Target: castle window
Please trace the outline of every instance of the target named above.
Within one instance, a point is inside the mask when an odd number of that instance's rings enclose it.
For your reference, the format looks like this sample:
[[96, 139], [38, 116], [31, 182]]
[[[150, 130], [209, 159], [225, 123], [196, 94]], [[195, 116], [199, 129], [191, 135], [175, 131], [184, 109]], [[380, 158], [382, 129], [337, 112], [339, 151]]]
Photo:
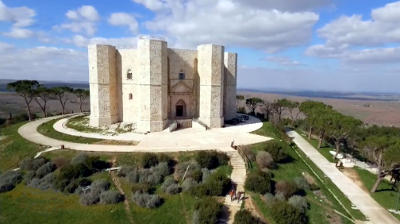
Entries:
[[185, 79], [185, 73], [181, 71], [179, 74], [179, 79], [181, 80]]
[[131, 92], [129, 95], [129, 100], [132, 100], [133, 98], [133, 96]]
[[127, 79], [132, 79], [132, 71], [129, 69], [127, 73]]

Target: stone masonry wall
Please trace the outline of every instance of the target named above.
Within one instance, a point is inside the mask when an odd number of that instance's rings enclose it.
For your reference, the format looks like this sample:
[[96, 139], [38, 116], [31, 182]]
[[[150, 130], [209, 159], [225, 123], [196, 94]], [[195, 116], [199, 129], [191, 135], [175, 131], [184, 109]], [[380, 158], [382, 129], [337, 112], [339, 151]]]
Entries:
[[237, 72], [237, 54], [235, 53], [231, 53], [225, 52], [224, 57], [225, 72], [224, 81], [224, 119], [226, 120], [230, 120], [236, 117], [236, 94]]

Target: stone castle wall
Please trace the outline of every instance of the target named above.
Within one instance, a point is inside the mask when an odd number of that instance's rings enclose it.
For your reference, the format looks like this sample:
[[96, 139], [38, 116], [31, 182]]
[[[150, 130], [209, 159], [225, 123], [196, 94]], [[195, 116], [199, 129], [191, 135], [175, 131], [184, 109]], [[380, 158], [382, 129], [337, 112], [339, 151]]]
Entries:
[[[137, 49], [116, 49], [112, 46], [104, 45], [89, 45], [89, 67], [91, 98], [91, 106], [90, 125], [95, 126], [107, 126], [115, 122], [133, 123], [137, 132], [151, 132], [164, 130], [170, 121], [177, 119], [197, 118], [210, 128], [221, 127], [226, 119], [232, 119], [236, 113], [236, 68], [237, 54], [224, 53], [224, 47], [216, 45], [200, 45], [197, 50], [170, 49], [165, 41], [157, 40], [139, 39]], [[184, 115], [176, 119], [178, 105], [184, 105]], [[184, 74], [184, 79], [180, 78], [180, 73]]]

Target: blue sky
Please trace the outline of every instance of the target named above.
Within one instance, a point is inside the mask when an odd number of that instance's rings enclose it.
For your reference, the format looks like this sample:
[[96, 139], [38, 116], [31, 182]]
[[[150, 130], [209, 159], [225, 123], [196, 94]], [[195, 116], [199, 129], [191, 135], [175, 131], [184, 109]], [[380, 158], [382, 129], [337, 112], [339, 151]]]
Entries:
[[377, 0], [373, 1], [357, 0], [348, 1], [322, 0], [267, 0], [263, 1], [253, 0], [121, 0], [117, 1], [103, 0], [46, 0], [0, 0], [0, 78], [75, 81], [87, 81], [88, 77], [86, 48], [88, 44], [98, 43], [115, 45], [120, 48], [135, 48], [137, 37], [144, 36], [160, 37], [168, 41], [169, 47], [186, 48], [194, 48], [201, 43], [215, 43], [225, 45], [227, 50], [238, 53], [238, 87], [269, 90], [273, 89], [296, 90], [312, 90], [370, 92], [400, 92], [398, 85], [400, 81], [400, 28], [397, 23], [400, 19], [400, 2]]

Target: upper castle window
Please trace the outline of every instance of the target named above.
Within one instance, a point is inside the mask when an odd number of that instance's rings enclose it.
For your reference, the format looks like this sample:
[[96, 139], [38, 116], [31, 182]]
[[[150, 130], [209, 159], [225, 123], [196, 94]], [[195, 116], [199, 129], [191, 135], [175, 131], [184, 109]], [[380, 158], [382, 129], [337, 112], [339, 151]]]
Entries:
[[129, 93], [129, 100], [132, 100], [133, 98], [133, 97], [132, 93]]
[[132, 79], [132, 72], [129, 68], [127, 74], [127, 79]]
[[180, 73], [179, 71], [179, 79], [181, 80], [185, 79], [185, 73], [181, 71]]

